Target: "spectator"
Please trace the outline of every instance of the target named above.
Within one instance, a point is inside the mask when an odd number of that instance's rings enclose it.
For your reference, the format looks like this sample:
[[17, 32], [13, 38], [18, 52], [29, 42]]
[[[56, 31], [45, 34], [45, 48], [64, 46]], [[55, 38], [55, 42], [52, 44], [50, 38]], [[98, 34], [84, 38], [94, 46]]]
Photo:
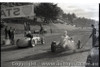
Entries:
[[28, 32], [30, 29], [30, 24], [31, 23], [27, 22]]
[[50, 28], [51, 35], [53, 33], [52, 28]]
[[80, 49], [80, 42], [81, 44], [80, 40], [78, 40], [77, 47], [77, 49]]
[[8, 27], [6, 25], [4, 32], [5, 30], [5, 39], [7, 39], [8, 35], [8, 28], [7, 30]]
[[42, 25], [40, 25], [40, 34], [43, 34], [43, 30], [44, 30]]
[[26, 32], [27, 29], [27, 25], [25, 21], [24, 23], [24, 29]]
[[92, 32], [90, 36], [89, 37], [89, 38], [92, 37], [92, 47], [94, 47], [96, 40], [96, 29], [92, 23], [91, 28], [92, 26]]
[[8, 31], [8, 35], [10, 40], [11, 40], [11, 31], [12, 27], [10, 27]]
[[10, 31], [11, 35], [11, 42], [13, 46], [14, 44], [14, 37], [15, 29], [11, 29]]
[[24, 30], [26, 31], [30, 31], [30, 23], [29, 22], [25, 22], [24, 25]]

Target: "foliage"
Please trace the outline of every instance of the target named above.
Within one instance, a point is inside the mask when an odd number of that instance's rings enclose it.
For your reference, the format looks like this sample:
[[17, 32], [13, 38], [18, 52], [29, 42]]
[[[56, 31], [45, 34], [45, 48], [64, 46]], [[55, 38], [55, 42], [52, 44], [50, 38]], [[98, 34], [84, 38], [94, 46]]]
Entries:
[[67, 23], [68, 24], [75, 25], [79, 27], [90, 27], [92, 23], [93, 25], [95, 22], [95, 20], [84, 18], [86, 17], [77, 17], [74, 13], [72, 14], [68, 13], [68, 14], [65, 13], [63, 14], [61, 19]]
[[[36, 14], [36, 16], [42, 18], [43, 22], [46, 22], [47, 25], [47, 22], [52, 21], [56, 21], [53, 23], [58, 23], [58, 21], [56, 19], [62, 20], [59, 22], [64, 21], [63, 23], [65, 23], [78, 26], [83, 27], [87, 27], [92, 25], [90, 24], [94, 24], [95, 21], [91, 19], [88, 19], [83, 17], [81, 18], [82, 17], [77, 17], [74, 13], [70, 14], [70, 13], [67, 14], [63, 12], [63, 11], [59, 6], [58, 8], [57, 4], [49, 3], [28, 3], [14, 2], [7, 2], [3, 3], [0, 3], [0, 6], [1, 8], [8, 7], [20, 6], [27, 5], [33, 5], [34, 4], [35, 5], [34, 10], [36, 11], [34, 11]], [[35, 22], [37, 19], [38, 18], [33, 18], [35, 19], [31, 20], [27, 18], [22, 18], [18, 17], [20, 18], [17, 18], [13, 19], [15, 18], [11, 19], [13, 18], [7, 19], [4, 20], [8, 22], [10, 21], [11, 22], [12, 20], [13, 24], [15, 21], [16, 23], [21, 22], [19, 23], [23, 22], [27, 22], [25, 21], [32, 22], [33, 24], [37, 24], [37, 22]], [[3, 27], [2, 23], [1, 26], [2, 27]], [[34, 23], [33, 22], [34, 20]]]
[[36, 16], [41, 17], [45, 18], [44, 19], [44, 21], [47, 21], [45, 22], [52, 20], [56, 20], [60, 15], [60, 13], [61, 15], [63, 11], [58, 7], [57, 8], [57, 4], [49, 3], [40, 3], [39, 6], [36, 6], [35, 9]]

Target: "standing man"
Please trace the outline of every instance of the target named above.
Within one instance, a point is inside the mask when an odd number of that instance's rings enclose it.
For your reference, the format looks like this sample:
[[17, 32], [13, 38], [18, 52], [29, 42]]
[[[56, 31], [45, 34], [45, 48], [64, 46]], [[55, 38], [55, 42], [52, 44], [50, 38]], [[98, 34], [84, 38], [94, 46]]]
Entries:
[[44, 35], [43, 34], [43, 30], [44, 30], [42, 25], [40, 25], [40, 34]]
[[30, 31], [30, 24], [31, 23], [27, 22], [28, 31]]
[[8, 31], [8, 35], [10, 40], [11, 40], [11, 31], [12, 27], [10, 27]]
[[5, 39], [7, 39], [8, 35], [8, 28], [7, 30], [8, 27], [6, 25], [4, 32], [5, 30]]
[[11, 42], [13, 46], [14, 44], [14, 37], [15, 29], [13, 29], [15, 28], [11, 29], [10, 34], [11, 32]]
[[40, 26], [40, 34], [41, 40], [41, 44], [44, 44], [44, 34], [43, 36], [44, 32], [44, 29], [41, 23]]
[[51, 26], [50, 29], [51, 35], [53, 32]]
[[96, 40], [96, 29], [92, 23], [91, 28], [92, 26], [92, 32], [90, 36], [89, 37], [89, 38], [92, 37], [92, 47], [94, 47]]
[[27, 25], [25, 21], [24, 24], [24, 29], [26, 32], [27, 28], [26, 30], [27, 26], [26, 28]]

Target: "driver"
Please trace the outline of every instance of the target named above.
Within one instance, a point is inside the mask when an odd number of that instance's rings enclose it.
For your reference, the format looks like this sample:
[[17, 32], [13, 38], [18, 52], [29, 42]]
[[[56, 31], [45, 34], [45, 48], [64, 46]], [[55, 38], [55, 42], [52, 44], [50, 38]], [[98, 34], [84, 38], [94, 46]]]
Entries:
[[61, 37], [61, 39], [59, 45], [63, 47], [63, 48], [67, 47], [65, 46], [68, 45], [68, 40], [70, 40], [70, 38], [67, 34], [67, 31], [64, 31], [64, 33]]
[[28, 34], [27, 32], [26, 37], [32, 38], [33, 36], [31, 32], [32, 31], [28, 31]]

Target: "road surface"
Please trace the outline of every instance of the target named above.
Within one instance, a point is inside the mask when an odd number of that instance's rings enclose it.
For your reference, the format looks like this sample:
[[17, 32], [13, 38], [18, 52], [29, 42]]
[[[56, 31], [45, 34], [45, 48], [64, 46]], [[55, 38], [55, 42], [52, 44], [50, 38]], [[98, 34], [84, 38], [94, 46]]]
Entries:
[[[79, 40], [81, 40], [81, 45], [86, 44], [82, 49], [76, 50], [76, 52], [70, 51], [72, 50], [61, 52], [62, 51], [55, 52], [57, 53], [52, 53], [50, 50], [50, 46], [51, 42], [55, 40], [58, 41], [59, 41], [60, 35], [61, 34], [49, 35], [45, 36], [45, 40], [46, 44], [44, 45], [38, 45], [32, 48], [26, 48], [18, 49], [16, 45], [2, 46], [1, 49], [1, 67], [85, 67], [85, 63], [87, 58], [88, 52], [90, 51], [91, 47], [91, 38], [89, 41], [88, 39], [90, 32], [86, 31], [79, 31], [81, 32], [75, 31], [74, 32], [70, 31], [72, 32], [68, 33], [75, 41], [76, 43]], [[20, 37], [22, 35], [15, 35]]]

